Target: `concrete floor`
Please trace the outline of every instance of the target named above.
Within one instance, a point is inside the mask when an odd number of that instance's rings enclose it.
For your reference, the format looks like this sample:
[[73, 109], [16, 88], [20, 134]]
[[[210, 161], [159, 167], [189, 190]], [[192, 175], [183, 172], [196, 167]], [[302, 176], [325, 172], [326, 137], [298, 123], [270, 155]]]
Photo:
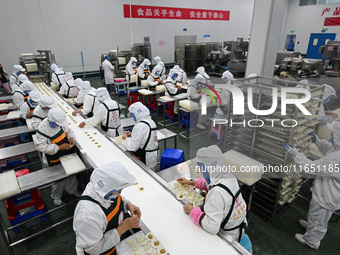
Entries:
[[[301, 218], [306, 218], [309, 202], [298, 197], [287, 210], [273, 222], [268, 222], [261, 216], [255, 213], [251, 213], [247, 232], [253, 244], [254, 254], [269, 255], [283, 254], [292, 255], [318, 254], [329, 255], [339, 254], [340, 246], [339, 238], [340, 230], [339, 217], [335, 215], [330, 219], [328, 231], [323, 241], [319, 250], [315, 251], [297, 242], [294, 237], [294, 233], [303, 233], [303, 229], [299, 225], [297, 221]], [[38, 255], [53, 254], [64, 255], [75, 254], [75, 236], [72, 227], [72, 221], [69, 221], [28, 242], [25, 242], [14, 247], [14, 253], [19, 254]], [[23, 227], [21, 231], [9, 234], [14, 241], [20, 238], [26, 233], [32, 233], [42, 227], [51, 225], [60, 220], [72, 216], [75, 204], [51, 214], [46, 222], [41, 222], [38, 220], [27, 226]], [[184, 138], [178, 138], [178, 148], [184, 150], [186, 159], [193, 158], [197, 149], [203, 146], [207, 146], [208, 134], [197, 137], [197, 141], [194, 149], [192, 141], [188, 143]], [[55, 208], [50, 198], [50, 187], [42, 190], [43, 199], [48, 209]], [[88, 79], [94, 87], [104, 86], [98, 77], [89, 77]], [[0, 212], [5, 220], [7, 226], [9, 226], [3, 200], [0, 204]], [[0, 255], [8, 255], [3, 242], [0, 237]], [[311, 194], [308, 187], [302, 191], [302, 195], [310, 199]], [[62, 199], [66, 202], [72, 201], [74, 197], [65, 195]], [[177, 133], [177, 124], [167, 128]], [[219, 77], [213, 77], [213, 82], [217, 83], [221, 83]], [[166, 143], [169, 148], [173, 147], [172, 139]], [[127, 105], [127, 98], [122, 98], [121, 103]], [[161, 118], [153, 114], [154, 119], [156, 122]], [[212, 248], [211, 254], [215, 255]], [[5, 94], [4, 90], [0, 89]]]

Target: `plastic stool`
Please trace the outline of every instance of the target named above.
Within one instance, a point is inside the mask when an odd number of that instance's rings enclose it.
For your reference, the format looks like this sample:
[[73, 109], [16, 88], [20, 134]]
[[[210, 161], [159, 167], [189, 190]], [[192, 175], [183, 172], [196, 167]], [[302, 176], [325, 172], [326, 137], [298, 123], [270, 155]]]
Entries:
[[[12, 226], [16, 225], [28, 219], [42, 214], [46, 212], [45, 206], [41, 197], [40, 191], [37, 189], [35, 189], [30, 191], [14, 196], [5, 200], [7, 214]], [[16, 176], [17, 177], [28, 174], [30, 169], [24, 169], [15, 172]], [[34, 206], [34, 210], [25, 214], [19, 211], [28, 208]], [[47, 215], [40, 217], [41, 221], [47, 220]], [[19, 231], [21, 227], [18, 227], [13, 229], [14, 232]]]
[[184, 153], [183, 150], [177, 149], [176, 149], [169, 148], [165, 149], [161, 156], [160, 169], [161, 170], [165, 169], [183, 162], [185, 161], [184, 157]]
[[[119, 95], [124, 95], [124, 97], [127, 93], [126, 92], [126, 88], [125, 84], [122, 84], [114, 86], [116, 87], [116, 94]], [[121, 87], [122, 85], [122, 89]]]
[[166, 103], [165, 106], [165, 116], [171, 119], [175, 117], [174, 108], [174, 102], [168, 102], [170, 103]]
[[129, 106], [134, 103], [139, 101], [143, 103], [142, 97], [139, 95], [138, 90], [132, 90], [134, 91], [130, 91], [128, 97], [128, 106]]
[[[30, 137], [28, 133], [24, 133], [19, 135], [21, 142], [26, 142], [30, 141]], [[25, 121], [21, 119], [18, 121], [18, 126], [22, 126], [26, 125]]]
[[157, 109], [158, 105], [156, 97], [153, 95], [149, 95], [148, 98], [148, 107], [149, 109], [155, 111], [153, 112], [157, 112]]
[[[181, 129], [182, 128], [184, 124], [186, 126], [188, 125], [188, 129], [190, 130], [197, 125], [198, 119], [199, 118], [194, 118], [194, 114], [193, 112], [185, 113], [187, 112], [182, 112], [180, 124]], [[187, 114], [189, 114], [188, 119], [188, 123], [187, 122], [187, 118], [186, 120]]]
[[[0, 165], [3, 171], [4, 170], [8, 170], [9, 168], [17, 166], [22, 165], [27, 162], [28, 162], [28, 160], [25, 154], [20, 154], [22, 155], [15, 156], [8, 158], [0, 160]], [[3, 148], [13, 146], [19, 144], [21, 144], [16, 136], [11, 136], [1, 139], [0, 140], [0, 148]]]
[[218, 145], [223, 138], [224, 132], [222, 125], [218, 125], [214, 127], [213, 122], [211, 125], [210, 136], [212, 136], [216, 137], [217, 141], [217, 143]]

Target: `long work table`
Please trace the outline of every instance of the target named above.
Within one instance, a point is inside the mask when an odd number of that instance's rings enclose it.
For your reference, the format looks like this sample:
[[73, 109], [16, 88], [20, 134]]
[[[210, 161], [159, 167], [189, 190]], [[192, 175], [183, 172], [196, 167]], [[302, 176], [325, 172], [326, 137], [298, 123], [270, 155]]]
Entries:
[[[41, 94], [51, 96], [56, 102], [61, 109], [65, 111], [70, 127], [76, 134], [76, 144], [83, 157], [95, 168], [114, 162], [119, 162], [125, 166], [138, 182], [134, 185], [124, 189], [121, 195], [139, 207], [142, 213], [142, 221], [157, 237], [170, 254], [213, 254], [249, 254], [240, 246], [233, 247], [235, 244], [233, 240], [224, 240], [216, 235], [209, 234], [201, 228], [195, 225], [183, 211], [183, 204], [174, 197], [171, 192], [168, 184], [144, 164], [129, 153], [121, 149], [118, 145], [114, 143], [98, 128], [87, 125], [83, 128], [79, 128], [79, 123], [83, 121], [83, 116], [72, 116], [72, 107], [67, 103], [49, 87], [44, 82], [34, 84]], [[33, 182], [29, 187], [34, 187], [38, 185]]]

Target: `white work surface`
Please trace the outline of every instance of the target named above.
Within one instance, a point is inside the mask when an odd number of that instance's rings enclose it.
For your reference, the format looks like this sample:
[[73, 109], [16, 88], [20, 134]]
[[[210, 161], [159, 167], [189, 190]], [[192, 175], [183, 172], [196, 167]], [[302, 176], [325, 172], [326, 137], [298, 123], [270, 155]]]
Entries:
[[[122, 163], [136, 178], [138, 183], [123, 190], [122, 195], [140, 208], [142, 215], [142, 220], [146, 225], [158, 238], [167, 249], [170, 254], [239, 254], [233, 247], [221, 239], [216, 235], [209, 234], [193, 223], [189, 216], [184, 213], [182, 204], [178, 202], [175, 198], [144, 170], [138, 165], [124, 152], [103, 135], [95, 128], [86, 126], [82, 129], [78, 128], [79, 123], [83, 120], [83, 116], [71, 116], [73, 109], [69, 106], [49, 88], [43, 83], [34, 83], [41, 94], [49, 95], [58, 103], [59, 107], [65, 110], [71, 128], [75, 131], [77, 143], [82, 147], [82, 153], [85, 153], [88, 160], [96, 167], [115, 161]], [[144, 191], [139, 191], [140, 186], [144, 188]]]

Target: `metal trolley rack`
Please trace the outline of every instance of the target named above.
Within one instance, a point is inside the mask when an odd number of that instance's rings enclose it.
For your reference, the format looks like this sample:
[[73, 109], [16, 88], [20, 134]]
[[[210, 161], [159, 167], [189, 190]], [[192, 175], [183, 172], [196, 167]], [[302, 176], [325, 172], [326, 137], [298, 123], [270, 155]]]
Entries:
[[[226, 142], [226, 148], [236, 150], [261, 162], [266, 167], [276, 167], [276, 169], [284, 168], [287, 172], [275, 173], [265, 173], [260, 181], [256, 183], [252, 205], [252, 209], [265, 217], [266, 219], [273, 220], [285, 210], [295, 199], [301, 187], [305, 182], [294, 169], [294, 163], [292, 159], [282, 146], [282, 144], [290, 144], [297, 147], [300, 151], [307, 152], [310, 145], [311, 136], [309, 134], [314, 131], [318, 121], [318, 115], [321, 104], [324, 87], [316, 85], [307, 84], [310, 88], [311, 98], [307, 103], [303, 104], [313, 115], [305, 115], [294, 105], [287, 105], [287, 115], [281, 115], [281, 96], [280, 89], [278, 89], [278, 99], [277, 110], [270, 115], [263, 116], [254, 114], [248, 110], [245, 110], [245, 115], [239, 116], [228, 114], [228, 124], [226, 128], [228, 136]], [[246, 102], [248, 88], [252, 88], [252, 98], [254, 109], [266, 110], [271, 108], [273, 95], [272, 94], [273, 88], [292, 87], [298, 86], [306, 88], [306, 84], [278, 79], [259, 77], [248, 78], [232, 81], [232, 84], [242, 90], [245, 96]], [[287, 94], [287, 98], [303, 98], [305, 94]], [[286, 125], [293, 126], [291, 119], [296, 120], [297, 124], [295, 127], [284, 127], [281, 125], [282, 121], [286, 122]], [[245, 126], [238, 124], [231, 127], [230, 122], [245, 123]], [[258, 127], [248, 127], [249, 119], [252, 126]], [[233, 108], [231, 100], [229, 109]], [[250, 189], [246, 189], [246, 193], [250, 193]], [[272, 119], [276, 121], [267, 121]]]

